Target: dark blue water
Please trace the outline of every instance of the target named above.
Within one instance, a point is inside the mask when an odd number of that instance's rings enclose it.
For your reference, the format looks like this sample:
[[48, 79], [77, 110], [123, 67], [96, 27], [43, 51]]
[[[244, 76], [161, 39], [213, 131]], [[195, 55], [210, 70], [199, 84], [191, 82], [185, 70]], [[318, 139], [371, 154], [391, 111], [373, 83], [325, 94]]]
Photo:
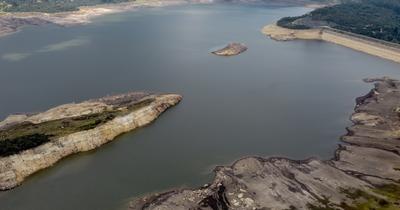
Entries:
[[[0, 39], [0, 119], [12, 113], [41, 111], [60, 104], [135, 90], [145, 90], [180, 93], [185, 97], [182, 103], [167, 112], [151, 125], [120, 137], [115, 141], [96, 150], [67, 158], [52, 168], [41, 171], [13, 190], [0, 193], [0, 209], [41, 209], [122, 209], [132, 197], [156, 191], [183, 186], [197, 186], [209, 182], [212, 177], [211, 169], [217, 164], [228, 164], [243, 156], [255, 155], [268, 156], [285, 156], [293, 158], [306, 158], [312, 156], [331, 158], [340, 136], [345, 133], [345, 127], [350, 123], [348, 118], [353, 109], [355, 97], [367, 93], [372, 86], [360, 82], [363, 78], [373, 76], [392, 76], [400, 78], [400, 65], [329, 43], [312, 41], [274, 42], [260, 33], [261, 28], [283, 16], [301, 14], [308, 10], [304, 8], [288, 8], [223, 5], [192, 5], [175, 7], [144, 9], [128, 13], [105, 16], [88, 25], [64, 28], [54, 26], [28, 27], [16, 34]], [[232, 41], [245, 43], [249, 49], [241, 55], [227, 58], [214, 56], [208, 52], [213, 48]]]

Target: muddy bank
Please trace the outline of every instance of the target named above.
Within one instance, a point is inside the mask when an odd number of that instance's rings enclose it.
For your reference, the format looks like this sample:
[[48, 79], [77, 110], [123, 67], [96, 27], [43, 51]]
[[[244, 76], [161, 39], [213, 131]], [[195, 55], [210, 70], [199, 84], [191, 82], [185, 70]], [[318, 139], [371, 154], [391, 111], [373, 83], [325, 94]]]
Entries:
[[351, 33], [328, 28], [304, 29], [303, 30], [291, 29], [284, 28], [274, 24], [265, 26], [262, 30], [262, 34], [263, 33], [275, 40], [281, 41], [285, 41], [297, 39], [310, 40], [321, 40], [344, 46], [352, 49], [393, 61], [400, 63], [400, 45], [379, 40]]
[[154, 120], [163, 112], [170, 107], [175, 105], [181, 100], [181, 96], [173, 94], [151, 94], [139, 92], [133, 92], [126, 94], [106, 97], [99, 99], [86, 101], [76, 104], [75, 103], [62, 105], [41, 113], [28, 115], [24, 114], [16, 115], [12, 115], [0, 123], [0, 190], [5, 190], [13, 188], [22, 183], [25, 178], [39, 170], [49, 167], [61, 159], [69, 155], [76, 153], [94, 149], [112, 140], [120, 134], [130, 131], [148, 124]]
[[375, 86], [368, 94], [357, 99], [355, 110], [351, 117], [353, 124], [343, 138], [347, 144], [339, 146], [331, 160], [320, 160], [312, 158], [305, 160], [294, 160], [278, 157], [263, 158], [259, 157], [249, 157], [238, 160], [232, 166], [223, 166], [215, 168], [215, 177], [211, 184], [195, 189], [179, 189], [167, 192], [145, 196], [134, 201], [130, 205], [130, 209], [361, 209], [400, 209], [400, 120], [400, 82], [387, 78], [365, 80], [368, 82], [374, 82]]
[[143, 0], [137, 1], [114, 4], [105, 4], [94, 6], [80, 7], [78, 11], [54, 13], [25, 12], [17, 13], [0, 13], [0, 37], [8, 35], [17, 32], [21, 27], [31, 25], [42, 25], [52, 23], [61, 26], [70, 26], [90, 23], [92, 19], [98, 16], [128, 11], [143, 7], [159, 7], [186, 3], [189, 1], [183, 0]]

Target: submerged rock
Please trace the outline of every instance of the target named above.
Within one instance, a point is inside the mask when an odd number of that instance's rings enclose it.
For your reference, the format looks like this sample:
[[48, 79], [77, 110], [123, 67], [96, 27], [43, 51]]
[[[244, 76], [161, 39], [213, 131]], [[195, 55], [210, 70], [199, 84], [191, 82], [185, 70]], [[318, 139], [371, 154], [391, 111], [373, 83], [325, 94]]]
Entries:
[[369, 82], [375, 82], [375, 88], [366, 96], [358, 98], [355, 112], [351, 118], [354, 124], [342, 139], [349, 144], [339, 146], [333, 159], [325, 161], [312, 158], [302, 161], [278, 157], [265, 158], [257, 157], [249, 157], [238, 160], [232, 166], [222, 166], [215, 169], [215, 177], [212, 183], [201, 188], [195, 189], [181, 189], [143, 197], [132, 202], [129, 208], [133, 209], [260, 209], [400, 209], [400, 111], [400, 82], [387, 78], [365, 80]]
[[223, 48], [212, 52], [213, 54], [221, 56], [230, 56], [237, 55], [247, 50], [247, 48], [244, 44], [238, 43], [231, 43], [229, 44]]
[[41, 113], [27, 115], [23, 114], [17, 115], [12, 115], [0, 123], [0, 190], [6, 190], [17, 186], [28, 176], [41, 169], [47, 168], [66, 156], [76, 153], [94, 149], [112, 140], [119, 135], [145, 125], [153, 121], [163, 112], [170, 107], [178, 103], [182, 97], [174, 94], [154, 94], [139, 92], [133, 92], [125, 94], [106, 97], [94, 100], [90, 100], [75, 104], [75, 103], [62, 105]]

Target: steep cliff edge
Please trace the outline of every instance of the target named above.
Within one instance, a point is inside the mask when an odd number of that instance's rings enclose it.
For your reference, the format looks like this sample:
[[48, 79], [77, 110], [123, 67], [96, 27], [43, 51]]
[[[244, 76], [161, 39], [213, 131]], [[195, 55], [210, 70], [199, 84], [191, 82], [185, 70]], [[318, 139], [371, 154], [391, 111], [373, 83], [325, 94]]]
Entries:
[[25, 178], [41, 169], [47, 168], [66, 156], [76, 153], [94, 149], [112, 140], [119, 135], [145, 125], [153, 121], [163, 112], [170, 107], [178, 103], [183, 97], [173, 94], [151, 94], [139, 92], [134, 92], [125, 94], [105, 97], [100, 99], [91, 100], [76, 104], [67, 104], [49, 110], [45, 112], [32, 115], [12, 115], [0, 123], [0, 190], [6, 190], [15, 187], [21, 183]]
[[248, 157], [237, 161], [231, 166], [222, 166], [215, 169], [215, 177], [212, 183], [198, 189], [180, 189], [158, 194], [149, 195], [134, 201], [130, 204], [130, 209], [238, 209], [316, 209], [400, 209], [400, 82], [387, 78], [365, 80], [369, 82], [375, 82], [375, 88], [365, 96], [358, 98], [355, 113], [350, 117], [354, 124], [348, 129], [348, 133], [342, 139], [349, 144], [339, 146], [333, 159], [324, 161], [316, 159], [301, 160], [301, 161], [277, 157], [264, 158], [258, 157]]

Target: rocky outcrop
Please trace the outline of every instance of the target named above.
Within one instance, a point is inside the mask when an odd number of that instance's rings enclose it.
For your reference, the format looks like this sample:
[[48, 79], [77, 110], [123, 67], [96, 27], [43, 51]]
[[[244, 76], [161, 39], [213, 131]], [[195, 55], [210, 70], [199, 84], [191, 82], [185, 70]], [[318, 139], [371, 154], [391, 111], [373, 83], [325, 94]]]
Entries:
[[131, 209], [250, 209], [352, 209], [400, 209], [400, 119], [400, 81], [382, 78], [365, 81], [375, 82], [375, 88], [365, 96], [357, 99], [357, 105], [351, 119], [354, 123], [342, 139], [349, 144], [340, 145], [332, 159], [325, 161], [312, 158], [300, 161], [277, 157], [264, 158], [258, 157], [248, 157], [237, 161], [231, 166], [222, 166], [215, 169], [216, 174], [212, 183], [198, 189], [182, 189], [146, 196], [133, 201], [130, 206]]
[[247, 50], [247, 48], [244, 44], [238, 43], [229, 43], [228, 45], [223, 48], [212, 52], [213, 54], [221, 56], [232, 56], [237, 55]]
[[[12, 143], [16, 139], [20, 139], [25, 135], [31, 135], [30, 130], [36, 135], [52, 136], [48, 142], [39, 145], [29, 149], [21, 151], [16, 154], [0, 157], [0, 190], [6, 190], [15, 187], [21, 183], [25, 178], [41, 169], [47, 168], [66, 156], [76, 153], [94, 149], [112, 140], [119, 135], [145, 125], [153, 121], [163, 112], [168, 108], [176, 104], [181, 100], [181, 96], [173, 94], [157, 94], [137, 93], [135, 92], [126, 94], [107, 97], [95, 100], [91, 100], [76, 104], [67, 104], [49, 110], [45, 112], [32, 115], [15, 115], [11, 116], [4, 121], [0, 123], [0, 141], [9, 141]], [[53, 130], [58, 128], [58, 132]], [[11, 148], [21, 145], [18, 144]], [[46, 130], [47, 127], [52, 130]]]

